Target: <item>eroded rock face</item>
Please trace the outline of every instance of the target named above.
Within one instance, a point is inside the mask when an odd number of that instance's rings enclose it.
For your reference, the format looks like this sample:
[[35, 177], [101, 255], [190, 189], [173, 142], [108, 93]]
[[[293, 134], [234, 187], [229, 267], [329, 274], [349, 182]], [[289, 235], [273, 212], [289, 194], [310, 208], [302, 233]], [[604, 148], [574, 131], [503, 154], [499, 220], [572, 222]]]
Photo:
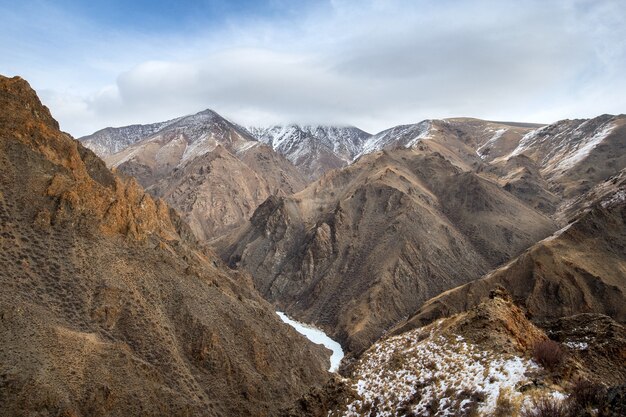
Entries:
[[626, 198], [625, 177], [622, 173], [600, 185], [586, 196], [592, 199], [585, 205], [574, 204], [578, 211], [571, 209], [569, 213], [577, 213], [571, 223], [550, 237], [539, 242], [512, 261], [480, 279], [445, 293], [427, 302], [405, 326], [420, 326], [435, 319], [466, 310], [476, 304], [496, 286], [504, 286], [517, 302], [524, 306], [534, 319], [539, 322], [582, 313], [599, 313], [607, 315], [620, 322], [626, 321]]
[[459, 284], [478, 278], [492, 267], [511, 258], [536, 241], [551, 233], [555, 227], [548, 218], [530, 208], [492, 182], [456, 167], [440, 154], [414, 149], [401, 149], [366, 155], [348, 168], [327, 174], [301, 192], [290, 197], [269, 199], [256, 210], [249, 225], [216, 243], [226, 261], [253, 274], [257, 288], [267, 297], [298, 318], [322, 326], [354, 353], [364, 349], [381, 335], [384, 330], [411, 313], [429, 298]]
[[[574, 365], [576, 371], [586, 380], [610, 386], [624, 386], [626, 379], [626, 370], [623, 364], [626, 359], [626, 327], [622, 324], [605, 315], [594, 313], [584, 313], [561, 318], [544, 324], [547, 334], [553, 339], [559, 342], [566, 350]], [[622, 401], [622, 406], [626, 405]]]
[[168, 206], [145, 193], [133, 180], [124, 180], [111, 173], [93, 153], [58, 130], [58, 125], [23, 79], [0, 77], [0, 326], [0, 401], [4, 415], [137, 416], [135, 415], [272, 416], [312, 386], [324, 383], [327, 377], [328, 351], [312, 344], [279, 320], [272, 307], [258, 296], [248, 275], [228, 271], [210, 250], [198, 248], [188, 228]]

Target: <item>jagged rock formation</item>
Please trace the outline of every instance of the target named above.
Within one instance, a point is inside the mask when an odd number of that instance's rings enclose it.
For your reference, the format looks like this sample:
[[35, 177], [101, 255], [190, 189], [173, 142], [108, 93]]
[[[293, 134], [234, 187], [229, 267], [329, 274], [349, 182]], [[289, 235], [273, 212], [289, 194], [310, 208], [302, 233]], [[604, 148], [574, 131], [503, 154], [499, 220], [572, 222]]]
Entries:
[[411, 313], [429, 298], [456, 285], [478, 278], [492, 268], [516, 255], [538, 240], [550, 234], [556, 228], [550, 220], [527, 206], [495, 184], [473, 173], [460, 170], [439, 153], [417, 149], [399, 149], [366, 155], [345, 169], [328, 173], [299, 193], [287, 198], [271, 197], [257, 209], [248, 225], [215, 243], [226, 261], [253, 274], [257, 288], [268, 298], [302, 321], [315, 323], [334, 335], [350, 352], [357, 353], [370, 345], [384, 330]]
[[258, 205], [271, 195], [285, 195], [298, 191], [304, 187], [305, 182], [303, 177], [290, 162], [267, 146], [258, 142], [244, 129], [226, 120], [210, 109], [196, 114], [157, 124], [101, 131], [89, 137], [81, 138], [83, 142], [97, 151], [104, 147], [107, 152], [113, 144], [130, 143], [120, 152], [109, 155], [103, 154], [108, 165], [127, 175], [133, 176], [153, 195], [163, 198], [180, 211], [198, 238], [208, 240], [220, 235], [247, 220]]
[[269, 145], [288, 159], [302, 172], [309, 178], [314, 180], [330, 169], [340, 168], [349, 164], [361, 151], [364, 143], [371, 135], [355, 127], [300, 125], [291, 124], [283, 126], [273, 126], [264, 128], [256, 127], [249, 127], [248, 130], [260, 141]]
[[515, 259], [478, 280], [446, 292], [428, 301], [402, 328], [418, 327], [435, 319], [468, 309], [477, 304], [496, 286], [503, 286], [510, 292], [515, 300], [526, 309], [533, 319], [540, 322], [581, 313], [599, 313], [607, 315], [620, 322], [626, 322], [626, 171], [595, 188], [587, 194], [587, 200], [597, 197], [583, 206], [571, 223], [548, 238], [537, 243]]
[[273, 416], [313, 385], [322, 384], [327, 377], [328, 357], [326, 349], [313, 345], [279, 320], [272, 307], [257, 295], [247, 275], [228, 271], [210, 250], [200, 249], [187, 227], [166, 204], [149, 196], [132, 180], [125, 180], [111, 173], [99, 158], [63, 132], [23, 79], [0, 77], [0, 308], [0, 402], [2, 415], [127, 416]]

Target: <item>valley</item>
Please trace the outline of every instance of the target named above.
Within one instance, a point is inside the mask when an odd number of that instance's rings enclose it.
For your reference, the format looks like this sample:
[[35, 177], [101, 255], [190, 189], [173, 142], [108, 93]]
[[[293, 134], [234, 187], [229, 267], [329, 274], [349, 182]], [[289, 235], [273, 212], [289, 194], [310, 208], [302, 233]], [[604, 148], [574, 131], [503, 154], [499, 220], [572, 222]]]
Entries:
[[[505, 415], [536, 406], [537, 397], [573, 406], [577, 380], [600, 387], [593, 407], [611, 412], [623, 406], [615, 398], [626, 379], [622, 361], [626, 352], [626, 115], [604, 115], [584, 120], [564, 120], [547, 125], [460, 118], [427, 120], [370, 134], [353, 126], [295, 125], [246, 128], [209, 110], [157, 123], [104, 129], [76, 140], [59, 130], [58, 124], [24, 79], [1, 77], [0, 93], [2, 260], [0, 311], [0, 395], [6, 415], [20, 415], [20, 410], [47, 415], [193, 415], [222, 416]], [[535, 349], [545, 342], [559, 345], [559, 364], [542, 363]]]

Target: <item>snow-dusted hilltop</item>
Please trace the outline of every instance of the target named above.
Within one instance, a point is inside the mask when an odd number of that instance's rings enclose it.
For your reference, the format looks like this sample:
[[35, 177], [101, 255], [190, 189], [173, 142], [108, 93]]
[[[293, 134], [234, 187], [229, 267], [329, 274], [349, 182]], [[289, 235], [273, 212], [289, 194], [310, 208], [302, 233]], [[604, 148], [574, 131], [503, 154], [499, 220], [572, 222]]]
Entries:
[[167, 121], [144, 125], [139, 124], [116, 128], [112, 127], [108, 127], [100, 130], [90, 135], [79, 138], [83, 145], [91, 149], [98, 155], [103, 158], [107, 156], [121, 151], [142, 139], [152, 135], [164, 128], [180, 120], [180, 118]]
[[364, 142], [360, 151], [355, 157], [391, 147], [397, 147], [399, 146], [410, 147], [414, 145], [421, 139], [427, 138], [433, 123], [429, 120], [425, 120], [415, 124], [396, 126], [382, 131], [370, 137]]
[[[304, 178], [289, 161], [270, 147], [258, 141], [245, 129], [227, 120], [212, 110], [205, 111], [156, 124], [104, 130], [81, 140], [104, 158], [109, 167], [113, 167], [124, 174], [133, 176], [154, 195], [163, 198], [179, 210], [198, 238], [207, 239], [215, 237], [248, 219], [256, 207], [272, 194], [290, 194], [304, 187]], [[114, 150], [120, 150], [114, 154], [107, 154]]]
[[587, 191], [594, 185], [615, 174], [626, 164], [626, 115], [602, 115], [592, 119], [563, 120], [532, 131], [523, 137], [512, 152], [492, 161], [500, 164], [522, 158], [528, 158], [536, 164], [544, 178], [554, 184], [560, 184], [558, 191], [566, 197], [571, 197]]
[[362, 150], [363, 144], [372, 135], [355, 127], [348, 126], [344, 127], [338, 126], [306, 125], [289, 124], [291, 125], [264, 127], [248, 127], [249, 131], [260, 141], [270, 145], [275, 150], [282, 154], [293, 163], [304, 173], [311, 178], [318, 177], [327, 170], [342, 167], [349, 164]]

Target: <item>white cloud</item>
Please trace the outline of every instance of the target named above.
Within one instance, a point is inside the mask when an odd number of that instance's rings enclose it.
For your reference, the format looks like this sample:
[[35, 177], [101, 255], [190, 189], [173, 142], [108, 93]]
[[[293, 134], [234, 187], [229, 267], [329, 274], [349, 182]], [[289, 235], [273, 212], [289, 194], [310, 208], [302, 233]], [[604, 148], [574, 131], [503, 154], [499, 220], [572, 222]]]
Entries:
[[432, 117], [471, 116], [493, 119], [548, 121], [568, 117], [592, 116], [606, 112], [623, 112], [626, 105], [624, 74], [626, 70], [626, 30], [622, 21], [626, 13], [626, 3], [618, 1], [557, 1], [553, 2], [475, 1], [333, 1], [329, 7], [309, 8], [302, 16], [275, 20], [230, 20], [225, 26], [200, 33], [148, 37], [122, 33], [95, 33], [81, 25], [76, 28], [84, 40], [66, 51], [67, 60], [79, 61], [75, 64], [52, 62], [48, 72], [27, 69], [25, 76], [33, 75], [33, 85], [44, 89], [42, 95], [64, 128], [76, 136], [107, 126], [156, 121], [211, 108], [243, 124], [299, 121], [304, 122], [350, 123], [371, 131]]

